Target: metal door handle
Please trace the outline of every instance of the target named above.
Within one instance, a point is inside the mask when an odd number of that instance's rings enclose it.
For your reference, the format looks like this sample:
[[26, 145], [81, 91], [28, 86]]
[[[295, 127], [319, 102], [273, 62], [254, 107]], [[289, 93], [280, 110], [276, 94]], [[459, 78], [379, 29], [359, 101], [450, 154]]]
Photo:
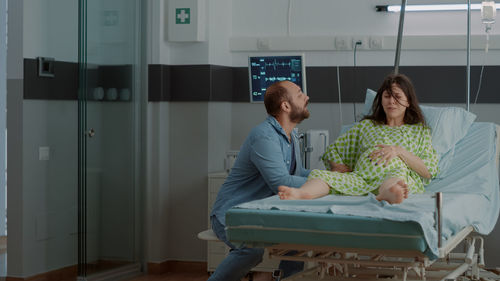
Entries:
[[90, 138], [95, 136], [95, 131], [92, 127], [87, 133], [87, 134]]

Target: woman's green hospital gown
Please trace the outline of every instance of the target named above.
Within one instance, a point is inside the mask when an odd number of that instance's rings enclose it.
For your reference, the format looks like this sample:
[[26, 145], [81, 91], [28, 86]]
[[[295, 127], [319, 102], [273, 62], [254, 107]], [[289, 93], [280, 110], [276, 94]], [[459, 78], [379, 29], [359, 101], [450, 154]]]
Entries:
[[[402, 178], [408, 186], [409, 193], [421, 193], [425, 191], [424, 184], [428, 184], [431, 180], [423, 178], [409, 168], [405, 162], [398, 157], [391, 159], [384, 168], [384, 163], [376, 165], [376, 161], [370, 161], [369, 155], [373, 150], [381, 149], [375, 145], [382, 144], [400, 146], [422, 159], [433, 179], [438, 174], [438, 157], [432, 146], [430, 129], [421, 124], [407, 125], [407, 124], [397, 127], [391, 127], [386, 125], [376, 124], [370, 120], [364, 120], [354, 126], [328, 147], [322, 158], [327, 170], [314, 170], [309, 174], [309, 179], [318, 178], [330, 185], [330, 193], [350, 195], [363, 195], [369, 192], [377, 194], [379, 187], [386, 178]], [[341, 173], [330, 171], [329, 161], [349, 166], [352, 172]]]

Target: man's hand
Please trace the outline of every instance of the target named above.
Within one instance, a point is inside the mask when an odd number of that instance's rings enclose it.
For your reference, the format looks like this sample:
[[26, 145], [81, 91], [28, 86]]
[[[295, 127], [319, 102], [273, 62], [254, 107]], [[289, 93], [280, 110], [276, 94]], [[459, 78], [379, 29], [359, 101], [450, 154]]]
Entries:
[[349, 166], [348, 166], [344, 164], [339, 164], [332, 161], [328, 162], [330, 163], [331, 171], [340, 172], [338, 173], [352, 172], [352, 171]]

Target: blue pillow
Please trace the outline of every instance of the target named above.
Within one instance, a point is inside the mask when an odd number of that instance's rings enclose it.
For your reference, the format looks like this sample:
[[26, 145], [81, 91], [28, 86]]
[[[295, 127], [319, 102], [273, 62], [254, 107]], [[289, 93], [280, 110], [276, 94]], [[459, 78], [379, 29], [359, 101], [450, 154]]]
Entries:
[[[446, 107], [420, 106], [421, 109], [428, 126], [431, 128], [432, 140], [433, 146], [437, 153], [440, 160], [439, 166], [441, 171], [441, 175], [444, 175], [445, 170], [449, 167], [450, 163], [453, 158], [455, 144], [463, 138], [476, 118], [476, 115], [461, 108], [455, 107]], [[367, 88], [364, 107], [363, 114], [367, 115], [371, 113], [371, 108], [377, 92]]]

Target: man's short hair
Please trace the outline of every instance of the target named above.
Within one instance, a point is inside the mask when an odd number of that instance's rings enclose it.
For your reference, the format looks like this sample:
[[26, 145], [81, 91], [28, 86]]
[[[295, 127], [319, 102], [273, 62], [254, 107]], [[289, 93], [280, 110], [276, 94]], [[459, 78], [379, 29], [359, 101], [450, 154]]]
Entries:
[[285, 101], [289, 101], [289, 97], [287, 89], [283, 85], [283, 81], [279, 81], [274, 83], [267, 88], [265, 93], [264, 100], [265, 107], [268, 114], [274, 117], [277, 117], [281, 110], [281, 104]]

